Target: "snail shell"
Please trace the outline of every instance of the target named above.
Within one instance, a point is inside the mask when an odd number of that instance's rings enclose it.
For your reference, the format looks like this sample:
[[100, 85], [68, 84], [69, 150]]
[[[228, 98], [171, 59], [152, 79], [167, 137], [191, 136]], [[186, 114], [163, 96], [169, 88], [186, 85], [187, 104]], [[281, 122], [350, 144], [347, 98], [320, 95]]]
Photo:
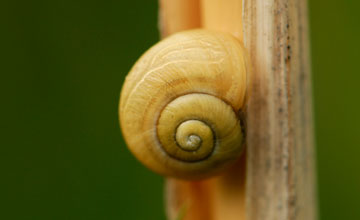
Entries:
[[136, 63], [126, 78], [121, 94], [119, 115], [121, 123], [122, 133], [129, 148], [138, 159], [152, 170], [163, 175], [189, 179], [202, 178], [217, 174], [237, 160], [243, 149], [243, 135], [238, 112], [244, 107], [247, 84], [247, 55], [245, 49], [238, 40], [229, 34], [203, 30], [192, 30], [183, 32], [170, 36], [149, 49]]

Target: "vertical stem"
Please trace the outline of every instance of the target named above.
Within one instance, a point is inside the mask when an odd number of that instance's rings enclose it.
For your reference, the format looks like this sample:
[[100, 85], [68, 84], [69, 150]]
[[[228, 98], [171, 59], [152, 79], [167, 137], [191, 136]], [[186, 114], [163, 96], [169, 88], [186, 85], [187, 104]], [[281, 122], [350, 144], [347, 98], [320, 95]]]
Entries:
[[314, 155], [312, 113], [311, 84], [307, 14], [307, 6], [306, 1], [300, 0], [244, 0], [244, 34], [245, 44], [249, 51], [253, 69], [251, 83], [250, 97], [247, 111], [247, 189], [247, 219], [256, 220], [268, 219], [273, 220], [289, 219], [308, 220], [316, 219], [316, 205], [314, 173]]

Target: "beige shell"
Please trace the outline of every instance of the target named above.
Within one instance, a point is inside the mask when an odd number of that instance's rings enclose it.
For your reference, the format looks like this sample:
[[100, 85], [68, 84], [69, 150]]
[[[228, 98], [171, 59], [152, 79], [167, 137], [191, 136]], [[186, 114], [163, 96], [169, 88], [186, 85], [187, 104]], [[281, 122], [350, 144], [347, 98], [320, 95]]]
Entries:
[[247, 83], [247, 55], [241, 43], [229, 34], [203, 30], [190, 30], [173, 35], [163, 40], [148, 50], [136, 63], [126, 78], [121, 95], [119, 110], [122, 132], [128, 147], [139, 160], [152, 170], [163, 175], [181, 178], [202, 178], [216, 174], [235, 162], [239, 157], [243, 148], [243, 136], [238, 113], [244, 106]]

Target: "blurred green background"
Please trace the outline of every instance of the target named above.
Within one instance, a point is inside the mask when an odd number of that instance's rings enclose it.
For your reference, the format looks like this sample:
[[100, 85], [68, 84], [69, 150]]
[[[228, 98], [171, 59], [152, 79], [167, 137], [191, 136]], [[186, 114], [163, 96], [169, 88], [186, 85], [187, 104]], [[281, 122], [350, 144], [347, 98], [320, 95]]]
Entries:
[[[2, 0], [0, 4], [1, 86], [1, 113], [0, 182], [0, 219], [62, 220], [67, 219], [165, 219], [163, 199], [163, 179], [149, 171], [137, 162], [126, 148], [120, 134], [117, 113], [119, 93], [124, 77], [137, 58], [159, 39], [157, 28], [157, 2], [146, 0], [139, 1], [47, 0]], [[360, 107], [359, 79], [360, 23], [360, 1], [344, 0], [310, 1], [312, 52], [317, 151], [320, 215], [322, 220], [360, 219], [360, 145], [359, 141]]]

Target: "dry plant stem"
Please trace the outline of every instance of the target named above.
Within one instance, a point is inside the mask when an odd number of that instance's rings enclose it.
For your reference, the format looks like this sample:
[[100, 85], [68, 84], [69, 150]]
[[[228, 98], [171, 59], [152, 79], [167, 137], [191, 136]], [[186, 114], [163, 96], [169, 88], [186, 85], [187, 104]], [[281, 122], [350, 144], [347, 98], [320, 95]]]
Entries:
[[251, 95], [247, 110], [247, 184], [246, 188], [247, 200], [246, 215], [248, 220], [281, 220], [285, 219], [308, 220], [316, 219], [316, 198], [314, 174], [314, 155], [311, 88], [307, 11], [306, 1], [302, 0], [244, 0], [244, 10], [243, 19], [245, 44], [250, 54], [250, 58], [253, 64]]
[[[247, 151], [239, 163], [222, 176], [207, 180], [196, 182], [192, 182], [168, 179], [166, 186], [167, 214], [170, 220], [175, 219], [181, 209], [186, 206], [185, 220], [224, 220], [240, 219], [253, 220], [313, 220], [317, 218], [314, 161], [311, 88], [307, 11], [306, 0], [202, 0], [200, 6], [193, 7], [192, 14], [197, 11], [196, 22], [201, 21], [201, 27], [217, 30], [230, 32], [241, 40], [242, 36], [249, 53], [253, 69], [251, 76], [250, 98], [248, 103], [246, 117], [247, 131]], [[198, 25], [189, 26], [189, 20], [182, 15], [166, 12], [162, 4], [162, 14], [167, 14], [166, 23], [179, 22], [184, 22], [183, 27], [193, 28]], [[165, 24], [161, 24], [163, 36], [174, 32], [164, 30]], [[171, 5], [174, 1], [160, 0]], [[246, 185], [243, 175], [246, 168]], [[161, 18], [160, 23], [166, 22]], [[187, 0], [182, 4], [189, 4]]]

